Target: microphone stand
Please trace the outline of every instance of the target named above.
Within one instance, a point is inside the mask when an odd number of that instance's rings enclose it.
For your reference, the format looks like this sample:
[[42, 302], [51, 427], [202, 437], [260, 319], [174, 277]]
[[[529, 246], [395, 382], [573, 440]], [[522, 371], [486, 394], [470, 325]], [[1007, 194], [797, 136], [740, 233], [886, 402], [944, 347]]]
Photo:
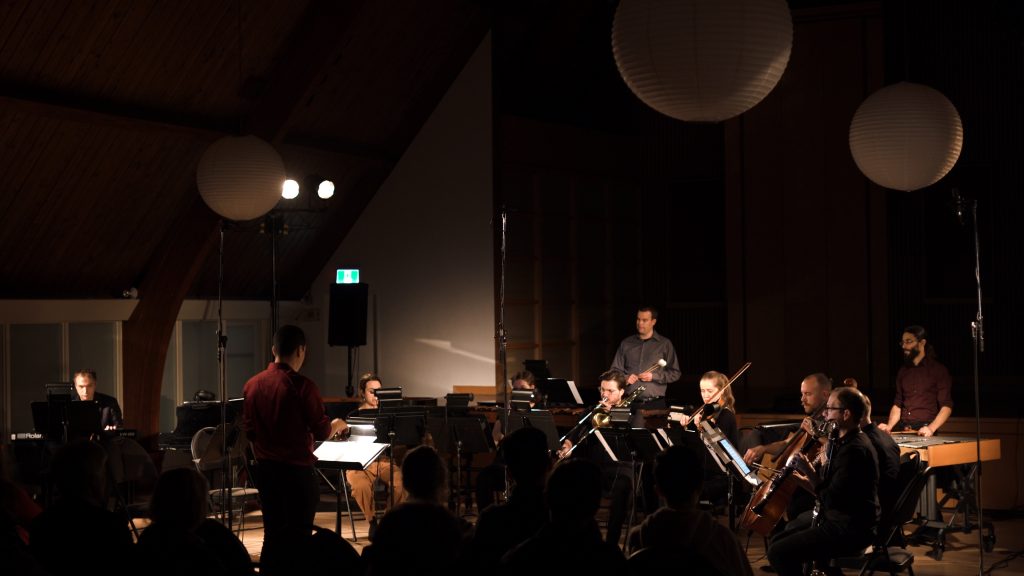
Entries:
[[217, 342], [218, 374], [218, 388], [220, 397], [221, 457], [222, 478], [220, 504], [228, 510], [225, 516], [222, 509], [221, 519], [227, 518], [227, 526], [230, 531], [233, 521], [233, 508], [232, 501], [233, 483], [228, 442], [227, 418], [226, 363], [226, 354], [227, 336], [224, 329], [223, 306], [224, 260], [224, 240], [226, 223], [222, 220], [220, 230], [218, 268], [218, 319]]
[[[505, 285], [506, 263], [507, 211], [503, 204], [500, 209], [500, 248], [499, 271], [498, 323], [496, 335], [498, 342], [498, 360], [501, 367], [501, 376], [502, 394], [504, 402], [504, 425], [506, 429], [502, 431], [503, 436], [506, 432], [511, 416], [511, 386], [508, 381], [507, 358], [507, 335], [505, 330], [504, 321]], [[504, 501], [508, 501], [510, 493], [509, 482], [505, 482]]]
[[[976, 430], [976, 456], [974, 480], [977, 511], [979, 558], [979, 576], [984, 575], [984, 542], [981, 473], [981, 434], [980, 409], [979, 353], [984, 351], [984, 341], [981, 276], [980, 271], [980, 260], [979, 237], [977, 218], [977, 198], [968, 198], [971, 217], [975, 267], [974, 274], [976, 286], [977, 302], [976, 318], [971, 323], [973, 375]], [[969, 517], [964, 520], [969, 524]]]

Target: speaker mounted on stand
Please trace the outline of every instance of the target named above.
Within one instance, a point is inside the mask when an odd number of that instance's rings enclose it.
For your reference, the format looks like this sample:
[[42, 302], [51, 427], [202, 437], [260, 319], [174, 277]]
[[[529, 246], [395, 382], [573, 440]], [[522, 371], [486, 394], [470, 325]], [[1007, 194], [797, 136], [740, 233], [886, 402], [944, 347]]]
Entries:
[[362, 283], [352, 284], [331, 284], [330, 290], [328, 337], [328, 346], [348, 346], [348, 379], [346, 387], [347, 396], [352, 397], [355, 393], [353, 385], [353, 348], [365, 345], [367, 340], [368, 284]]

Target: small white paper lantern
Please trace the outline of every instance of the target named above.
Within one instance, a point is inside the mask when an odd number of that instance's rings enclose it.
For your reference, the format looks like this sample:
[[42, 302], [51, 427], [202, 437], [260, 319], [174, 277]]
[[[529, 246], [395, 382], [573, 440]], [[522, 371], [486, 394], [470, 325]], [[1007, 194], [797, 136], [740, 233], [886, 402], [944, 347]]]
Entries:
[[960, 117], [955, 107], [943, 94], [927, 86], [906, 81], [882, 88], [871, 95], [860, 105], [852, 120], [849, 133], [849, 144], [854, 161], [863, 174], [879, 186], [902, 191], [912, 191], [932, 185], [946, 175], [955, 164], [961, 152], [963, 133]]
[[737, 116], [759, 103], [775, 86], [786, 68], [791, 52], [793, 28], [791, 15], [785, 0], [621, 0], [615, 14], [612, 33], [613, 52], [618, 70], [630, 89], [645, 103], [659, 112], [683, 121], [716, 122]]
[[235, 137], [229, 136], [212, 143], [204, 153], [197, 167], [196, 181], [202, 198], [216, 213], [227, 219], [241, 221], [254, 219], [268, 213], [276, 205], [282, 194], [282, 184], [286, 178], [282, 158], [270, 144], [254, 136]]

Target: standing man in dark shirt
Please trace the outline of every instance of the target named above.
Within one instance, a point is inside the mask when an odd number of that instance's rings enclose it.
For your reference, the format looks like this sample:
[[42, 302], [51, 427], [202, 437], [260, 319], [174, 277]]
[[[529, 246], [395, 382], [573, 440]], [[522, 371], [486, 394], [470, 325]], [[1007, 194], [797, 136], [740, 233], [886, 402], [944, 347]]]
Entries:
[[937, 433], [951, 414], [953, 404], [951, 396], [951, 378], [947, 369], [935, 357], [934, 349], [928, 341], [928, 334], [923, 327], [914, 325], [904, 329], [901, 341], [904, 357], [904, 364], [897, 373], [896, 392], [888, 423], [878, 425], [880, 430], [891, 432], [916, 429], [918, 435], [929, 437]]
[[284, 325], [275, 333], [272, 351], [275, 359], [266, 369], [250, 379], [244, 386], [243, 426], [247, 433], [258, 465], [258, 489], [260, 494], [265, 531], [260, 572], [284, 573], [288, 571], [287, 553], [312, 527], [319, 498], [319, 487], [314, 475], [313, 440], [325, 440], [343, 427], [343, 422], [337, 418], [332, 422], [326, 414], [321, 395], [315, 382], [298, 373], [308, 354], [304, 332], [296, 326]]
[[[646, 306], [638, 310], [636, 320], [637, 333], [622, 340], [615, 354], [610, 370], [621, 372], [626, 375], [626, 396], [639, 385], [643, 385], [646, 389], [636, 401], [637, 406], [646, 402], [664, 397], [667, 389], [667, 385], [678, 380], [681, 374], [675, 350], [671, 341], [654, 330], [659, 313], [654, 307]], [[637, 411], [631, 423], [635, 427], [643, 427], [644, 419]], [[665, 360], [665, 365], [657, 368], [659, 360]]]
[[815, 468], [801, 452], [794, 456], [795, 476], [800, 486], [815, 494], [820, 503], [819, 518], [812, 524], [814, 511], [805, 512], [789, 523], [783, 531], [771, 540], [768, 550], [768, 560], [781, 576], [801, 576], [804, 562], [817, 561], [822, 569], [827, 568], [828, 559], [861, 552], [873, 539], [879, 518], [879, 507], [877, 498], [878, 470], [877, 456], [869, 439], [861, 431], [859, 426], [865, 411], [863, 396], [854, 388], [842, 387], [831, 392], [825, 410], [825, 419], [835, 422], [838, 436], [826, 453], [831, 452], [831, 460]]
[[76, 392], [73, 401], [94, 402], [99, 406], [101, 415], [99, 427], [103, 430], [112, 430], [122, 427], [123, 423], [121, 408], [116, 398], [105, 394], [96, 392], [97, 378], [96, 372], [92, 370], [80, 370], [74, 373], [74, 387]]

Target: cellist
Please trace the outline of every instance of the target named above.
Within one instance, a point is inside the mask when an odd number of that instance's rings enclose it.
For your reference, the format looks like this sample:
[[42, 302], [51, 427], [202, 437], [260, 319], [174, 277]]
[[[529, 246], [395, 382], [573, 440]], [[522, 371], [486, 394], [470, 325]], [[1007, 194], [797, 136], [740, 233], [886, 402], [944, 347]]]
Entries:
[[[820, 420], [824, 419], [823, 409], [832, 391], [832, 380], [823, 373], [814, 373], [804, 378], [800, 384], [801, 402], [804, 412], [807, 416], [801, 424], [800, 428], [809, 434], [814, 435], [815, 417]], [[794, 436], [795, 432], [789, 435], [786, 439], [764, 445], [756, 445], [748, 449], [743, 456], [745, 462], [749, 464], [760, 462], [766, 453], [774, 457], [782, 453]], [[796, 491], [786, 510], [787, 516], [791, 518], [813, 507], [813, 498], [804, 491]], [[775, 467], [785, 464], [780, 462]]]
[[794, 455], [794, 476], [802, 488], [815, 493], [820, 504], [815, 521], [811, 512], [805, 512], [787, 524], [784, 530], [772, 538], [767, 553], [770, 564], [782, 576], [801, 576], [805, 562], [814, 561], [825, 570], [829, 559], [858, 553], [871, 543], [879, 518], [879, 506], [877, 498], [878, 466], [876, 453], [868, 437], [858, 427], [867, 408], [863, 395], [852, 387], [841, 387], [832, 392], [824, 409], [826, 419], [835, 423], [836, 434], [828, 462], [814, 467], [802, 452]]

